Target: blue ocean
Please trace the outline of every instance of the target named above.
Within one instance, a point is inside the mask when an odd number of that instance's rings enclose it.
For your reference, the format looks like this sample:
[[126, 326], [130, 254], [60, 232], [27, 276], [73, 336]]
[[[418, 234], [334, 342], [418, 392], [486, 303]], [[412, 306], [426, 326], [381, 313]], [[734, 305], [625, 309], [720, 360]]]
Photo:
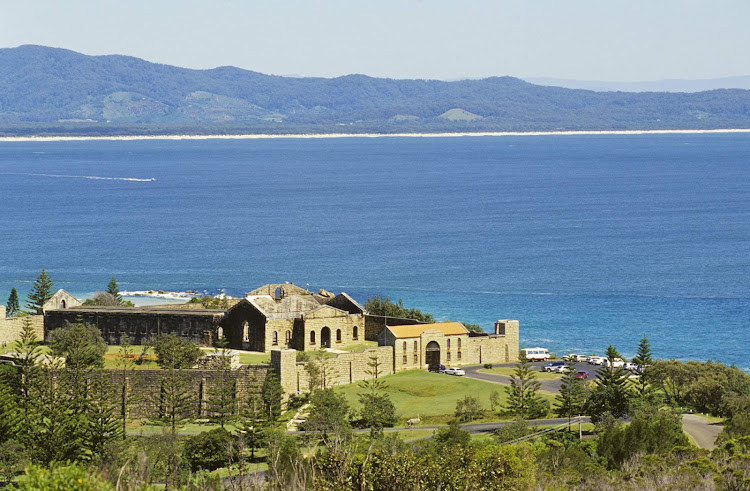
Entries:
[[82, 297], [104, 288], [113, 274], [123, 289], [204, 290], [239, 295], [265, 283], [285, 282], [349, 293], [362, 302], [370, 296], [384, 295], [442, 318], [479, 324], [489, 330], [497, 318], [519, 319], [522, 346], [544, 346], [555, 352], [602, 352], [611, 343], [626, 356], [634, 354], [639, 339], [646, 334], [657, 357], [718, 361], [750, 368], [750, 134], [648, 134], [616, 135], [296, 139], [0, 142], [0, 300], [3, 304], [14, 285], [24, 297], [41, 268], [47, 268], [56, 286]]

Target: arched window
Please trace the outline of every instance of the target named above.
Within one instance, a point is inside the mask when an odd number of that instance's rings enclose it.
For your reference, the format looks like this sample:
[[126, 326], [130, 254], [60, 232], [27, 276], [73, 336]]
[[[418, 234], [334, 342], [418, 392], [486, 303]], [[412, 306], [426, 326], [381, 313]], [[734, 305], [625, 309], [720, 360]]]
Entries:
[[310, 334], [310, 344], [315, 344], [315, 331], [311, 331]]
[[291, 338], [291, 331], [287, 330], [286, 332], [285, 339], [286, 344], [287, 348], [290, 344]]
[[354, 325], [352, 333], [354, 335], [352, 336], [354, 340], [357, 340], [358, 338], [358, 327]]
[[278, 345], [278, 332], [274, 331], [273, 334], [273, 338], [272, 336], [273, 342], [271, 343], [275, 346]]
[[461, 346], [461, 339], [459, 339], [461, 338], [457, 339], [457, 348], [459, 348], [460, 350]]
[[413, 351], [416, 352], [418, 351], [418, 341], [415, 340], [414, 342], [414, 346]]
[[243, 324], [243, 342], [247, 343], [250, 341], [249, 330], [249, 325], [248, 321], [244, 321]]
[[63, 300], [61, 300], [61, 308], [64, 309], [66, 308], [66, 302], [63, 298]]
[[342, 333], [340, 329], [337, 329], [336, 334], [336, 341], [337, 343], [341, 343], [342, 341]]
[[403, 351], [406, 352], [407, 350], [407, 343], [405, 340], [403, 343]]
[[450, 339], [447, 339], [446, 342], [446, 346], [449, 351], [450, 349]]

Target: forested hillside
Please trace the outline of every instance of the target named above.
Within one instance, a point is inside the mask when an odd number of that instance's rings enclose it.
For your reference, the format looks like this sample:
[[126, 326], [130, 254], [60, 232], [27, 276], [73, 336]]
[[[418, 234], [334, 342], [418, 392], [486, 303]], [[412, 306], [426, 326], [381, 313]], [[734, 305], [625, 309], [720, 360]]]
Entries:
[[509, 76], [450, 82], [427, 80], [393, 80], [351, 75], [331, 79], [270, 76], [229, 66], [199, 71], [163, 65], [125, 56], [88, 56], [67, 50], [30, 45], [0, 50], [0, 134], [127, 134], [138, 133], [341, 132], [534, 131], [583, 130], [750, 128], [750, 90], [719, 90], [689, 94], [660, 93], [595, 92], [534, 85]]

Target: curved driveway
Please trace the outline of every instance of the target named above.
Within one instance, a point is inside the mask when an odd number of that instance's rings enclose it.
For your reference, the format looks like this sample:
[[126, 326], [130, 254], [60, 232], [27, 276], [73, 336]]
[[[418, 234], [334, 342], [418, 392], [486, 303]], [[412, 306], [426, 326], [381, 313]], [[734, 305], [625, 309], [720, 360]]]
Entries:
[[694, 414], [683, 414], [682, 418], [683, 430], [694, 438], [699, 447], [711, 450], [716, 448], [715, 440], [723, 428], [723, 425], [709, 423], [705, 418]]

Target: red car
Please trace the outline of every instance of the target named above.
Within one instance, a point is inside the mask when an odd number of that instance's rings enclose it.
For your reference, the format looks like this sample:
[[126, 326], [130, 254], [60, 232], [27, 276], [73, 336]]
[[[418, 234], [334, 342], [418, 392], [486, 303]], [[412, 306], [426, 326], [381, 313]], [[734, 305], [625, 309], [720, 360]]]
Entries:
[[575, 374], [575, 378], [580, 379], [587, 379], [588, 377], [588, 372], [584, 371], [579, 371]]

